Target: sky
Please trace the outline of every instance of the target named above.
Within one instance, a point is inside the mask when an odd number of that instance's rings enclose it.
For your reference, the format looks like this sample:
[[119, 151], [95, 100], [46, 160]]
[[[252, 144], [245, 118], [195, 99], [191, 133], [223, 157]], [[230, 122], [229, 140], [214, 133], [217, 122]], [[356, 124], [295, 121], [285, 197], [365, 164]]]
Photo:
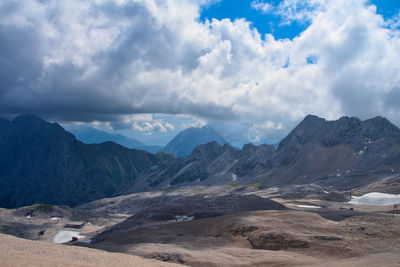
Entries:
[[400, 1], [380, 0], [145, 0], [1, 0], [0, 5], [0, 116], [10, 117], [24, 113], [33, 113], [51, 121], [57, 121], [66, 127], [84, 125], [136, 138], [148, 144], [164, 145], [180, 131], [188, 127], [199, 127], [210, 124], [232, 144], [238, 146], [248, 143], [276, 143], [309, 113], [331, 120], [344, 116], [354, 116], [364, 119], [383, 115], [395, 124], [400, 126]]

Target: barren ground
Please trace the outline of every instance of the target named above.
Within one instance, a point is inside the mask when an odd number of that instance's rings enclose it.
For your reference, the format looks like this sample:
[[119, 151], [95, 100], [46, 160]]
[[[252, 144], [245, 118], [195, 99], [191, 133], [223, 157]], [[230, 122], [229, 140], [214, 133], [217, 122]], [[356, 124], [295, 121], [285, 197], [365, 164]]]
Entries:
[[[168, 192], [143, 193], [96, 201], [74, 209], [54, 206], [47, 211], [37, 205], [14, 210], [0, 209], [0, 232], [35, 240], [24, 240], [5, 235], [0, 235], [0, 260], [7, 266], [61, 266], [66, 265], [95, 266], [162, 266], [160, 262], [146, 261], [138, 256], [192, 266], [400, 266], [400, 216], [389, 213], [393, 206], [365, 206], [325, 200], [327, 193], [315, 187], [278, 191], [269, 189], [257, 190], [225, 186], [191, 188]], [[76, 231], [94, 241], [92, 243], [68, 242], [64, 245], [51, 244], [53, 237], [59, 230], [69, 230]], [[204, 210], [218, 211], [201, 218], [197, 217], [193, 221], [175, 222], [170, 218], [176, 215], [204, 214]], [[82, 221], [87, 222], [82, 229], [69, 229], [64, 227], [67, 221]], [[264, 198], [271, 198], [289, 209], [275, 210], [279, 205], [246, 195], [257, 195]], [[37, 242], [37, 234], [44, 226], [46, 231]], [[344, 199], [340, 192], [330, 192], [335, 198]], [[232, 198], [232, 193], [245, 198]], [[61, 217], [59, 221], [51, 220], [55, 216]], [[272, 210], [258, 210], [264, 206]], [[306, 206], [319, 206], [318, 210]], [[302, 208], [295, 205], [307, 205]], [[94, 250], [83, 246], [101, 250]]]
[[169, 266], [177, 266], [176, 264], [166, 263], [150, 259], [146, 259], [136, 256], [118, 253], [112, 253], [93, 249], [78, 247], [53, 244], [37, 241], [33, 241], [14, 237], [8, 235], [0, 234], [0, 258], [1, 266], [39, 266], [43, 267], [48, 266], [91, 266], [95, 267], [106, 266], [144, 266], [148, 267]]

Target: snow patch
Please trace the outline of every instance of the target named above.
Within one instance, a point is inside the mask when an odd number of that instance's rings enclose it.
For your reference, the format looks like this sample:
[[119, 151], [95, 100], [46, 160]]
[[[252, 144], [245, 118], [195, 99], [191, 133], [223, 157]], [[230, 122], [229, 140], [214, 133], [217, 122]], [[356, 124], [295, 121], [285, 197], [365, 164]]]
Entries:
[[400, 203], [400, 194], [396, 195], [397, 194], [389, 194], [376, 192], [372, 192], [366, 194], [359, 197], [353, 196], [350, 202], [348, 203], [352, 204], [373, 205], [383, 206], [387, 205], [391, 205]]
[[80, 232], [69, 231], [61, 230], [63, 231], [59, 231], [53, 238], [53, 242], [56, 243], [64, 243], [72, 240], [72, 237], [77, 237], [78, 239], [85, 238], [85, 236], [82, 236], [78, 233]]
[[176, 215], [174, 220], [170, 220], [167, 222], [179, 222], [190, 221], [194, 220], [194, 216], [189, 216], [185, 215], [181, 216], [180, 215]]
[[232, 174], [232, 181], [237, 181], [237, 175], [233, 173]]
[[58, 221], [62, 219], [59, 217], [51, 217], [51, 220], [57, 220]]
[[300, 205], [296, 204], [289, 204], [287, 205], [294, 206], [301, 208], [321, 208], [320, 206], [306, 205], [302, 205], [298, 204]]

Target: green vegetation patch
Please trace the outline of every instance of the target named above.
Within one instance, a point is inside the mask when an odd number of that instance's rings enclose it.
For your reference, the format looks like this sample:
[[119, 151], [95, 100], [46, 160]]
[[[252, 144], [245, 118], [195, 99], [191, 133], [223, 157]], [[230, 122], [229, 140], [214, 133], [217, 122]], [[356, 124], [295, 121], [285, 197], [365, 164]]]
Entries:
[[205, 187], [197, 187], [192, 189], [194, 191], [202, 191], [206, 189]]
[[262, 189], [266, 188], [265, 187], [261, 185], [253, 184], [249, 184], [248, 187], [259, 190]]
[[239, 184], [236, 183], [232, 183], [227, 186], [231, 187], [239, 187]]

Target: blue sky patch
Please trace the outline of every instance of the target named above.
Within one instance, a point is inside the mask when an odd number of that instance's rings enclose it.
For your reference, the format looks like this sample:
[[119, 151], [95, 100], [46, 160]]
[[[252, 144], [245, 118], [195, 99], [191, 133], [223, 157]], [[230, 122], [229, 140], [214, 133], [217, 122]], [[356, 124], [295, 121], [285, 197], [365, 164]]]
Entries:
[[389, 19], [398, 14], [400, 10], [400, 1], [398, 0], [370, 0], [370, 3], [376, 5], [377, 7], [377, 13], [381, 15], [386, 19]]
[[[268, 3], [272, 7], [276, 7], [283, 1], [279, 0], [262, 1], [244, 0], [222, 0], [212, 5], [204, 7], [201, 13], [200, 19], [203, 23], [207, 19], [211, 20], [213, 18], [220, 20], [223, 19], [228, 18], [232, 20], [244, 18], [251, 23], [251, 27], [256, 28], [262, 36], [267, 33], [272, 34], [277, 39], [283, 39], [287, 38], [292, 39], [299, 35], [310, 25], [310, 22], [302, 21], [291, 21], [291, 24], [283, 23], [282, 17], [272, 10], [256, 10], [252, 4], [253, 2], [258, 3]], [[370, 0], [370, 4], [373, 4], [377, 6], [377, 13], [381, 15], [386, 19], [389, 19], [398, 14], [400, 9], [400, 0]]]
[[[200, 20], [204, 22], [207, 19], [211, 20], [213, 18], [220, 20], [223, 19], [228, 18], [232, 20], [244, 18], [251, 23], [251, 27], [255, 27], [262, 36], [267, 33], [273, 34], [276, 39], [283, 39], [287, 38], [292, 39], [297, 36], [309, 26], [309, 23], [301, 22], [293, 22], [289, 24], [282, 24], [281, 16], [273, 13], [273, 11], [269, 12], [263, 12], [263, 10], [256, 10], [252, 5], [253, 0], [238, 0], [234, 1], [230, 0], [223, 0], [215, 4], [204, 8], [201, 13]], [[281, 1], [273, 0], [267, 2], [273, 6], [278, 6]]]
[[318, 62], [318, 57], [315, 55], [310, 55], [306, 58], [307, 64], [313, 65], [311, 64], [317, 64]]

